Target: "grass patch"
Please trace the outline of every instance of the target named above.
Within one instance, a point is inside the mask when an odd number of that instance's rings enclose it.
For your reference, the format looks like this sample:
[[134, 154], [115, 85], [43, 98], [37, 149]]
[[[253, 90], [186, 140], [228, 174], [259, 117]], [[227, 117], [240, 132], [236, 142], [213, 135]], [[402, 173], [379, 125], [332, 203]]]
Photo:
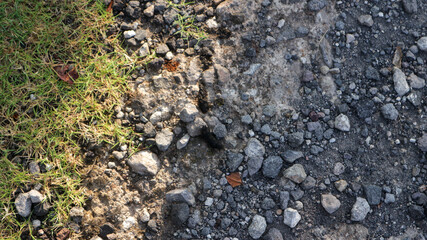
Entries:
[[[84, 194], [80, 185], [81, 175], [79, 171], [82, 167], [81, 146], [90, 142], [96, 144], [107, 142], [111, 144], [124, 143], [132, 132], [112, 120], [115, 105], [119, 103], [122, 96], [129, 91], [126, 81], [135, 63], [120, 46], [120, 42], [116, 36], [107, 36], [108, 27], [115, 22], [113, 17], [105, 11], [105, 6], [101, 1], [79, 0], [48, 0], [44, 1], [24, 0], [1, 0], [0, 8], [0, 173], [0, 239], [19, 239], [24, 232], [33, 234], [29, 219], [18, 219], [15, 212], [14, 201], [14, 192], [19, 188], [31, 187], [38, 183], [43, 185], [41, 192], [45, 194], [53, 207], [53, 211], [42, 223], [43, 228], [53, 232], [64, 225], [68, 220], [68, 211], [73, 206], [83, 204]], [[80, 76], [73, 85], [61, 81], [53, 70], [53, 65], [60, 63], [72, 64], [77, 67]], [[27, 165], [32, 160], [53, 168], [49, 171], [36, 175], [29, 174]]]

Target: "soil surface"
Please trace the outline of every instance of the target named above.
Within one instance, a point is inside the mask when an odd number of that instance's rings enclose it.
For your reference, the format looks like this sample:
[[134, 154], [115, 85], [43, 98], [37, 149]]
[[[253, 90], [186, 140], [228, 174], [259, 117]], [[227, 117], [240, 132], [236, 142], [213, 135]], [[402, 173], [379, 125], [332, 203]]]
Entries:
[[[116, 0], [112, 9], [118, 21], [109, 34], [122, 33], [123, 43], [129, 55], [146, 56], [156, 51], [156, 57], [145, 66], [139, 66], [129, 80], [134, 89], [131, 95], [124, 97], [120, 107], [116, 109], [116, 121], [135, 130], [133, 138], [139, 149], [131, 149], [126, 146], [86, 146], [85, 156], [88, 166], [84, 183], [90, 196], [83, 211], [74, 211], [72, 227], [80, 239], [384, 239], [425, 239], [427, 235], [426, 157], [427, 145], [427, 71], [427, 2], [423, 0], [364, 1], [288, 0], [206, 0], [184, 5], [177, 2]], [[197, 32], [195, 25], [208, 34], [206, 40], [184, 39], [177, 33], [186, 26], [177, 24], [177, 20], [185, 21], [185, 16], [195, 16], [190, 29]], [[232, 188], [227, 175], [238, 172], [242, 183]]]

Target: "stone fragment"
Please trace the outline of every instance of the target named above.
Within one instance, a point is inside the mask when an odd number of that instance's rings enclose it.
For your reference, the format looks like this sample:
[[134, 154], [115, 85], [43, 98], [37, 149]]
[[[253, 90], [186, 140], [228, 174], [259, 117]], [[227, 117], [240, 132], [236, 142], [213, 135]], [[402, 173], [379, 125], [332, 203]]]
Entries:
[[339, 192], [342, 192], [347, 188], [348, 184], [346, 180], [339, 180], [334, 183], [334, 184], [336, 188]]
[[24, 218], [29, 216], [31, 212], [31, 204], [32, 206], [31, 198], [29, 194], [30, 193], [20, 193], [15, 200], [15, 206], [18, 214]]
[[32, 190], [29, 192], [28, 193], [31, 199], [32, 203], [39, 203], [44, 200], [44, 196], [39, 191], [35, 190]]
[[324, 8], [325, 7], [327, 2], [324, 0], [310, 0], [309, 2], [308, 0], [307, 6], [310, 11], [318, 11]]
[[335, 128], [341, 131], [350, 131], [350, 123], [349, 118], [345, 115], [341, 113], [341, 114], [336, 117], [334, 122]]
[[403, 6], [403, 8], [405, 12], [410, 14], [415, 13], [419, 10], [418, 9], [417, 0], [402, 0]]
[[399, 114], [397, 110], [392, 103], [388, 103], [381, 107], [381, 112], [384, 118], [389, 120], [393, 120], [393, 121], [397, 119]]
[[173, 132], [168, 129], [161, 129], [163, 130], [158, 133], [157, 134], [155, 138], [156, 144], [159, 150], [162, 151], [166, 151], [172, 143], [174, 135]]
[[408, 77], [409, 83], [410, 81], [410, 86], [414, 89], [421, 89], [425, 87], [426, 85], [426, 81], [424, 79], [419, 77], [413, 73]]
[[190, 205], [194, 205], [195, 203], [195, 199], [192, 193], [186, 188], [182, 188], [184, 189], [178, 189], [172, 190], [166, 193], [166, 201], [170, 202], [181, 203], [186, 203]]
[[283, 240], [283, 236], [281, 232], [276, 228], [270, 228], [270, 231], [269, 229], [268, 233], [265, 237], [266, 240]]
[[424, 152], [427, 152], [427, 133], [423, 133], [422, 137], [418, 138], [418, 141], [417, 139], [419, 149]]
[[362, 15], [358, 17], [358, 20], [360, 24], [368, 27], [372, 27], [374, 23], [373, 19], [371, 15]]
[[324, 209], [330, 214], [332, 214], [340, 208], [341, 204], [339, 200], [334, 196], [331, 194], [322, 194], [321, 197], [321, 203]]
[[256, 156], [256, 157], [249, 158], [248, 163], [248, 172], [251, 176], [258, 172], [261, 168], [263, 163], [263, 157]]
[[248, 232], [250, 236], [254, 239], [259, 239], [265, 231], [267, 226], [267, 225], [266, 221], [264, 217], [259, 215], [255, 215], [253, 218], [251, 223], [248, 228]]
[[196, 106], [195, 105], [190, 103], [191, 104], [186, 104], [184, 108], [181, 110], [180, 115], [180, 120], [187, 123], [192, 122], [194, 121], [199, 112]]
[[301, 220], [301, 216], [298, 212], [297, 210], [290, 208], [286, 208], [288, 209], [285, 209], [283, 214], [284, 216], [284, 224], [290, 227], [290, 228], [294, 228], [299, 222]]
[[188, 143], [190, 139], [190, 135], [189, 134], [185, 134], [181, 139], [177, 141], [177, 148], [178, 150], [182, 149], [187, 146]]
[[360, 221], [364, 220], [370, 210], [370, 207], [367, 201], [363, 198], [357, 197], [356, 201], [352, 208], [351, 213], [351, 220], [354, 221]]
[[283, 161], [281, 157], [277, 156], [271, 156], [264, 160], [262, 170], [263, 171], [263, 175], [270, 178], [276, 178], [279, 173], [282, 167], [283, 163]]
[[291, 180], [296, 183], [300, 183], [304, 181], [307, 176], [306, 171], [305, 173], [304, 167], [300, 164], [294, 164], [294, 165], [286, 169], [283, 174], [285, 178], [287, 178]]
[[173, 204], [171, 208], [171, 213], [170, 211], [172, 222], [177, 225], [180, 225], [186, 222], [189, 216], [190, 212], [190, 210], [188, 204], [184, 203], [180, 203], [176, 204]]
[[265, 153], [265, 148], [259, 140], [255, 138], [250, 138], [244, 150], [245, 154], [250, 158], [254, 158], [259, 157], [257, 158], [262, 158]]
[[304, 156], [302, 152], [301, 151], [287, 150], [285, 152], [281, 154], [282, 157], [286, 162], [291, 163], [292, 163], [301, 158]]
[[149, 151], [140, 151], [135, 154], [128, 159], [127, 162], [133, 171], [141, 175], [147, 175], [152, 176], [156, 175], [160, 168], [160, 162], [156, 154], [153, 153]]
[[289, 145], [293, 147], [297, 147], [301, 145], [304, 141], [304, 134], [301, 132], [296, 132], [288, 135], [288, 139]]
[[381, 199], [382, 188], [378, 186], [374, 185], [364, 185], [364, 189], [366, 197], [367, 200], [370, 205], [377, 205], [380, 203]]
[[188, 134], [192, 137], [196, 137], [200, 135], [201, 135], [203, 128], [208, 126], [207, 125], [203, 120], [202, 118], [198, 117], [196, 117], [195, 121], [188, 124], [187, 125], [187, 130]]
[[244, 156], [243, 155], [239, 153], [238, 153], [231, 152], [227, 153], [227, 159], [226, 163], [230, 171], [231, 172], [235, 172], [240, 165], [244, 158]]
[[427, 36], [425, 36], [421, 37], [417, 42], [417, 45], [420, 50], [423, 51], [427, 51]]
[[394, 84], [394, 88], [398, 96], [402, 96], [409, 92], [410, 90], [410, 88], [406, 80], [406, 77], [404, 73], [398, 68], [394, 68], [393, 79]]

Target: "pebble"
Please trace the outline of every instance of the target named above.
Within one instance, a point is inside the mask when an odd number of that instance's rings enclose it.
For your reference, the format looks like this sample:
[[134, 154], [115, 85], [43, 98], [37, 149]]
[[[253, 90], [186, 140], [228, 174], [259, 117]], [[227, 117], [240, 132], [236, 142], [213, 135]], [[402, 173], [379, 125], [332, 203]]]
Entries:
[[394, 88], [398, 96], [402, 96], [409, 92], [410, 90], [408, 83], [407, 83], [405, 74], [398, 68], [394, 68], [393, 79], [394, 84]]
[[283, 221], [285, 225], [289, 226], [290, 228], [294, 228], [298, 224], [301, 219], [301, 215], [299, 214], [297, 210], [290, 208], [286, 208], [284, 211], [283, 216], [284, 214], [284, 221]]
[[267, 224], [265, 218], [259, 215], [255, 215], [252, 219], [252, 221], [248, 228], [248, 232], [250, 236], [254, 239], [259, 239], [265, 231], [267, 226]]
[[417, 0], [402, 0], [403, 6], [405, 12], [410, 14], [415, 13], [419, 10], [418, 9]]
[[371, 210], [369, 205], [365, 198], [357, 197], [356, 201], [352, 208], [351, 213], [351, 220], [354, 221], [361, 221], [365, 219], [369, 211]]
[[345, 171], [345, 166], [340, 162], [336, 162], [338, 163], [335, 163], [333, 171], [334, 175], [338, 175], [336, 176], [343, 174]]
[[374, 185], [364, 185], [364, 189], [366, 197], [367, 200], [370, 205], [377, 205], [380, 203], [381, 199], [382, 188], [378, 186]]
[[182, 138], [177, 141], [177, 148], [178, 150], [182, 149], [186, 147], [190, 139], [190, 135], [189, 134], [185, 134]]
[[128, 165], [131, 167], [132, 171], [133, 171], [141, 175], [148, 175], [152, 176], [156, 175], [159, 170], [160, 166], [160, 162], [156, 154], [153, 153], [149, 151], [140, 151], [130, 157], [127, 161]]
[[311, 11], [318, 11], [322, 9], [326, 6], [326, 1], [324, 0], [310, 0], [307, 4], [308, 9]]
[[393, 203], [395, 202], [395, 195], [390, 193], [386, 193], [384, 201], [386, 204]]
[[417, 45], [420, 50], [423, 51], [427, 51], [427, 36], [425, 36], [421, 37], [417, 42]]
[[186, 123], [189, 123], [194, 121], [199, 112], [197, 108], [194, 104], [187, 104], [181, 111], [179, 117], [180, 115], [180, 120]]
[[421, 89], [425, 87], [426, 85], [426, 81], [422, 78], [419, 77], [413, 73], [412, 72], [408, 78], [409, 82], [410, 82], [410, 86], [414, 89]]
[[144, 223], [148, 222], [150, 219], [150, 215], [147, 208], [144, 208], [142, 211], [141, 221]]
[[270, 228], [270, 229], [265, 237], [266, 240], [283, 240], [283, 236], [280, 231], [276, 228]]
[[304, 141], [304, 136], [303, 132], [296, 132], [288, 135], [288, 139], [289, 145], [293, 147], [297, 147], [301, 145]]
[[289, 179], [298, 184], [302, 182], [306, 179], [307, 175], [305, 171], [303, 166], [300, 164], [294, 164], [294, 165], [286, 169], [283, 174], [284, 177]]
[[32, 221], [33, 228], [36, 229], [40, 227], [41, 225], [41, 221], [37, 219], [36, 219]]
[[286, 209], [288, 205], [288, 203], [290, 199], [290, 195], [288, 191], [281, 191], [280, 194], [280, 206], [282, 209]]
[[117, 151], [113, 151], [112, 154], [115, 159], [120, 160], [124, 159], [124, 158], [126, 154], [126, 152]]
[[186, 222], [189, 216], [190, 212], [189, 206], [185, 203], [180, 203], [178, 204], [173, 204], [171, 208], [171, 216], [173, 223], [177, 224], [175, 225], [180, 225]]
[[336, 117], [335, 120], [334, 124], [335, 128], [341, 131], [350, 131], [350, 123], [349, 118], [345, 115], [341, 113], [341, 114]]
[[388, 119], [389, 120], [393, 120], [393, 121], [397, 119], [399, 114], [397, 110], [392, 103], [388, 103], [381, 107], [381, 112], [384, 118]]
[[409, 212], [410, 217], [416, 220], [426, 219], [425, 218], [426, 216], [424, 212], [424, 208], [420, 206], [416, 205], [410, 205], [408, 209], [408, 214]]
[[254, 138], [250, 138], [244, 150], [245, 154], [250, 158], [262, 158], [265, 153], [265, 148], [261, 142], [258, 139]]
[[263, 164], [263, 157], [257, 156], [249, 158], [247, 165], [248, 163], [248, 172], [251, 176], [258, 172], [261, 168]]
[[282, 167], [283, 163], [283, 161], [281, 157], [277, 156], [269, 156], [268, 158], [264, 160], [262, 170], [263, 174], [265, 177], [274, 178], [278, 175]]
[[44, 196], [39, 191], [35, 190], [32, 190], [28, 192], [29, 195], [31, 199], [32, 203], [39, 203], [43, 201], [44, 200]]
[[251, 76], [255, 74], [255, 72], [263, 65], [256, 63], [258, 64], [251, 64], [248, 70], [244, 72], [244, 74], [249, 75]]
[[330, 214], [332, 214], [340, 208], [341, 204], [339, 200], [334, 196], [331, 194], [322, 194], [321, 197], [321, 203], [324, 209]]
[[137, 224], [137, 222], [136, 218], [131, 216], [131, 217], [126, 218], [123, 222], [122, 224], [123, 228], [125, 231], [129, 229], [135, 225]]
[[15, 200], [15, 206], [18, 214], [24, 218], [29, 216], [31, 212], [31, 208], [32, 202], [29, 193], [20, 193]]
[[419, 149], [423, 152], [427, 152], [427, 133], [423, 133], [422, 137], [418, 138], [417, 140]]
[[195, 203], [195, 199], [193, 195], [189, 189], [185, 188], [180, 188], [182, 189], [178, 189], [172, 190], [166, 193], [165, 197], [168, 202], [182, 203], [186, 203], [189, 205], [194, 205]]
[[334, 184], [336, 188], [339, 192], [342, 192], [347, 188], [348, 184], [346, 180], [339, 180], [334, 183]]
[[137, 34], [136, 33], [134, 30], [126, 30], [128, 31], [124, 31], [123, 34], [125, 39], [128, 39], [133, 37]]
[[196, 119], [192, 122], [188, 124], [187, 125], [187, 130], [188, 134], [192, 137], [196, 137], [200, 135], [201, 135], [202, 129], [205, 127], [207, 127], [207, 125], [200, 117], [196, 117]]
[[286, 162], [291, 163], [292, 163], [301, 158], [304, 156], [302, 152], [301, 151], [287, 150], [285, 152], [281, 154], [281, 155]]
[[374, 23], [374, 22], [371, 15], [362, 15], [358, 17], [358, 20], [360, 24], [368, 27], [372, 27]]
[[174, 135], [172, 131], [169, 129], [162, 129], [162, 131], [158, 133], [157, 134], [155, 138], [156, 144], [159, 150], [162, 151], [166, 151], [172, 143]]
[[213, 132], [217, 139], [221, 139], [226, 137], [227, 135], [227, 129], [225, 125], [221, 123], [219, 123], [214, 127]]
[[237, 169], [240, 165], [244, 158], [244, 156], [243, 155], [239, 153], [238, 153], [231, 152], [227, 153], [227, 159], [226, 163], [231, 173], [232, 172], [233, 172], [237, 170]]

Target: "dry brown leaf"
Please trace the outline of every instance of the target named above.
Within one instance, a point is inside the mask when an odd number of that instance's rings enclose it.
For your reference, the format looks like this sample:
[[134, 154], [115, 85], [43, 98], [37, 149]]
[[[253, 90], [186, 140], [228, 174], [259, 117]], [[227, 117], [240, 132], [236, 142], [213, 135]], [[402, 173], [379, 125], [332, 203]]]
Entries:
[[65, 82], [70, 83], [68, 84], [73, 84], [74, 82], [79, 76], [75, 67], [73, 67], [70, 65], [61, 65], [53, 67], [54, 70], [57, 74], [59, 78]]
[[403, 55], [402, 50], [400, 46], [397, 46], [396, 49], [393, 59], [392, 64], [393, 62], [394, 67], [400, 68], [401, 67], [401, 63]]
[[107, 9], [106, 10], [107, 12], [112, 13], [112, 8], [114, 1], [115, 0], [111, 0], [109, 4], [108, 5]]
[[229, 184], [233, 187], [234, 187], [238, 186], [242, 184], [242, 179], [241, 181], [240, 173], [236, 172], [235, 173], [231, 173], [228, 177], [227, 175], [226, 178]]

